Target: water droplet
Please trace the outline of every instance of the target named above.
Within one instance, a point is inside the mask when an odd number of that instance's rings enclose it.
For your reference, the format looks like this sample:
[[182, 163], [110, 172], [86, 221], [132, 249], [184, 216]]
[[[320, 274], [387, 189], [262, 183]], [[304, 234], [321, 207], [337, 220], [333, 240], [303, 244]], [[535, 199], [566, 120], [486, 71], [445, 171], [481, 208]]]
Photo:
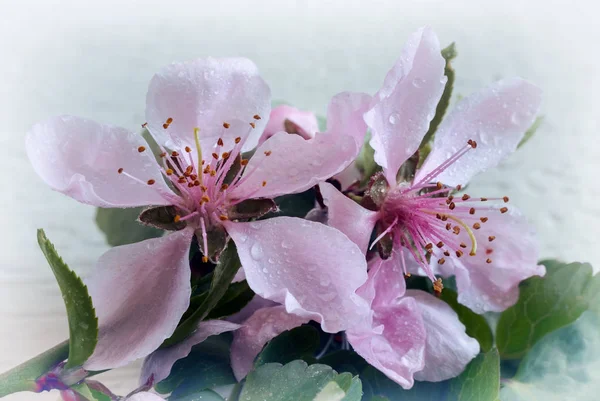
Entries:
[[276, 262], [276, 260], [272, 258], [269, 258], [268, 261], [270, 264], [275, 264]]
[[241, 243], [247, 242], [246, 241], [248, 238], [248, 236], [244, 234], [243, 234], [241, 235], [238, 238]]
[[421, 88], [426, 82], [426, 80], [422, 78], [418, 77], [417, 77], [412, 80], [412, 85], [417, 88]]
[[520, 122], [520, 117], [518, 113], [517, 112], [513, 112], [511, 116], [511, 123], [515, 125], [518, 125]]
[[251, 256], [253, 259], [257, 261], [261, 259], [263, 255], [263, 251], [261, 245], [258, 243], [254, 243], [251, 248], [250, 250]]
[[266, 268], [264, 268], [262, 269], [263, 273], [268, 273], [269, 270]]
[[258, 230], [261, 226], [261, 224], [257, 222], [250, 222], [249, 225], [252, 229]]
[[393, 125], [397, 124], [400, 120], [400, 116], [399, 113], [395, 112], [391, 114], [390, 115], [388, 118], [389, 123]]
[[284, 240], [284, 241], [281, 242], [281, 244], [282, 248], [287, 249], [291, 249], [293, 248], [293, 244], [290, 242]]
[[330, 302], [334, 300], [337, 296], [338, 295], [334, 292], [330, 292], [332, 293], [319, 293], [317, 294], [320, 299], [326, 302]]
[[320, 285], [323, 286], [324, 286], [324, 287], [329, 285], [330, 284], [330, 280], [327, 278], [323, 278], [322, 280], [321, 278]]

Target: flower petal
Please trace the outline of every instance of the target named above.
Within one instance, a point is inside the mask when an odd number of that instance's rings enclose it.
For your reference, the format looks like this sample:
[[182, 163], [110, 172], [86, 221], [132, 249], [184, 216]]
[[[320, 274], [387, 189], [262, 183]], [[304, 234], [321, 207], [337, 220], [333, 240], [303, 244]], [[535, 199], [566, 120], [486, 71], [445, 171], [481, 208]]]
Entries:
[[308, 111], [304, 111], [288, 105], [281, 105], [276, 107], [271, 111], [269, 119], [259, 143], [260, 144], [278, 132], [284, 131], [290, 133], [294, 132], [305, 139], [310, 139], [314, 137], [319, 128], [317, 119], [315, 113]]
[[414, 384], [413, 375], [423, 368], [425, 352], [425, 329], [421, 315], [413, 298], [402, 298], [394, 305], [377, 311], [372, 328], [354, 328], [346, 332], [348, 340], [356, 352], [364, 358], [367, 362], [404, 388], [409, 390]]
[[[514, 207], [509, 207], [507, 212], [502, 214], [496, 207], [490, 207], [483, 210], [478, 208], [474, 217], [465, 219], [466, 224], [473, 224], [477, 216], [484, 216], [488, 218], [487, 222], [481, 225], [480, 230], [473, 230], [478, 244], [478, 250], [476, 255], [458, 259], [454, 258], [447, 260], [445, 272], [450, 273], [449, 269], [453, 268], [456, 276], [458, 289], [458, 301], [467, 306], [477, 313], [481, 313], [489, 311], [500, 312], [513, 305], [518, 300], [518, 286], [520, 282], [534, 275], [544, 276], [545, 272], [544, 266], [536, 264], [539, 258], [539, 246], [535, 230], [527, 221], [520, 211]], [[494, 237], [493, 241], [489, 242], [489, 237]], [[492, 263], [487, 263], [488, 257]]]
[[227, 321], [232, 322], [237, 324], [241, 324], [249, 318], [253, 314], [258, 310], [261, 309], [279, 305], [278, 303], [265, 299], [257, 295], [255, 295], [249, 303], [243, 308], [238, 312], [225, 318]]
[[[245, 144], [243, 150], [249, 150], [255, 147], [266, 124], [270, 111], [270, 88], [260, 76], [256, 65], [250, 60], [243, 58], [207, 58], [172, 64], [164, 68], [154, 76], [150, 82], [146, 102], [146, 118], [153, 135], [167, 145], [169, 139], [165, 132], [163, 125], [168, 118], [174, 119], [166, 131], [173, 138], [187, 144], [194, 144], [194, 128], [200, 128], [200, 138], [203, 149], [210, 151], [220, 137], [230, 143], [237, 136], [243, 136], [236, 130], [225, 130], [222, 124], [234, 119], [255, 123], [256, 127]], [[262, 119], [254, 120], [253, 115], [260, 115]]]
[[358, 151], [362, 147], [367, 130], [367, 126], [363, 119], [364, 113], [368, 110], [372, 97], [366, 93], [348, 92], [343, 92], [334, 96], [331, 100], [328, 106], [327, 117], [327, 133], [339, 136], [344, 136], [348, 135], [354, 138], [358, 146]]
[[454, 153], [465, 146], [469, 139], [476, 140], [478, 147], [468, 152], [444, 171], [435, 177], [435, 181], [440, 181], [451, 186], [466, 184], [475, 174], [497, 165], [515, 150], [527, 129], [531, 126], [539, 110], [542, 93], [538, 87], [520, 78], [513, 78], [496, 82], [490, 86], [461, 100], [446, 117], [440, 125], [435, 136], [432, 150], [415, 178], [415, 182], [424, 177]]
[[254, 292], [263, 297], [285, 305], [288, 312], [320, 322], [324, 331], [333, 333], [346, 329], [369, 314], [368, 303], [354, 292], [367, 280], [366, 262], [358, 247], [339, 231], [323, 224], [292, 217], [277, 217], [260, 221], [245, 223], [225, 222], [226, 229], [236, 244], [248, 284]]
[[125, 401], [164, 401], [164, 398], [163, 398], [156, 394], [148, 392], [138, 392], [131, 396], [126, 398]]
[[234, 338], [231, 348], [231, 365], [234, 373], [237, 380], [240, 381], [249, 373], [253, 366], [254, 360], [266, 343], [283, 332], [292, 329], [310, 321], [310, 319], [287, 313], [285, 306], [275, 306], [257, 310], [254, 314], [247, 319], [239, 330], [234, 333]]
[[424, 322], [426, 333], [425, 364], [424, 369], [414, 374], [415, 379], [421, 381], [441, 381], [458, 376], [472, 359], [479, 353], [480, 347], [477, 341], [466, 334], [465, 327], [459, 320], [457, 315], [449, 305], [426, 292], [417, 290], [406, 290], [406, 296], [415, 300]]
[[370, 143], [375, 151], [375, 160], [383, 169], [388, 182], [393, 186], [396, 182], [396, 175], [399, 168], [418, 148], [435, 114], [436, 107], [441, 96], [447, 79], [444, 75], [445, 62], [442, 57], [438, 38], [430, 28], [425, 27], [412, 34], [403, 49], [400, 57], [385, 79], [383, 86], [375, 96], [369, 111], [365, 114], [364, 118], [372, 133]]
[[[118, 127], [100, 124], [93, 121], [71, 116], [59, 116], [34, 125], [26, 136], [26, 150], [35, 171], [52, 189], [63, 193], [83, 203], [101, 207], [126, 207], [152, 205], [167, 205], [171, 203], [161, 196], [160, 192], [175, 196], [165, 183], [158, 165], [152, 153], [148, 150], [141, 152], [137, 151], [140, 146], [149, 147], [142, 136]], [[144, 182], [140, 183], [118, 172], [119, 168]], [[155, 184], [150, 186], [144, 183], [151, 179], [155, 180]]]
[[327, 208], [327, 224], [339, 230], [348, 236], [348, 238], [358, 245], [362, 252], [366, 253], [370, 238], [376, 222], [378, 218], [378, 213], [364, 208], [337, 190], [333, 185], [324, 182], [319, 184], [320, 190]]
[[168, 377], [173, 366], [178, 360], [187, 357], [194, 346], [204, 341], [211, 336], [220, 334], [224, 332], [233, 331], [241, 327], [240, 325], [226, 321], [219, 320], [200, 321], [197, 330], [183, 341], [173, 346], [156, 350], [145, 359], [142, 368], [140, 379], [140, 385], [147, 383], [152, 379], [152, 383], [157, 383]]
[[151, 239], [129, 245], [114, 247], [99, 258], [94, 272], [86, 281], [99, 321], [99, 333], [97, 346], [93, 354], [83, 366], [88, 370], [101, 370], [119, 367], [139, 358], [145, 357], [160, 346], [163, 341], [173, 333], [181, 317], [188, 307], [191, 290], [190, 283], [189, 252], [193, 230], [185, 229], [160, 238]]
[[355, 140], [350, 136], [338, 136], [327, 133], [318, 134], [314, 139], [306, 140], [297, 135], [290, 135], [281, 131], [265, 141], [258, 149], [247, 165], [245, 175], [241, 183], [230, 191], [229, 195], [232, 199], [263, 198], [271, 198], [285, 194], [301, 192], [334, 175], [341, 171], [352, 162], [358, 152]]
[[373, 295], [372, 309], [376, 311], [396, 304], [398, 299], [404, 296], [406, 289], [406, 282], [398, 256], [394, 253], [389, 259], [383, 260], [378, 257], [373, 258], [369, 263], [369, 280], [372, 284], [374, 297]]

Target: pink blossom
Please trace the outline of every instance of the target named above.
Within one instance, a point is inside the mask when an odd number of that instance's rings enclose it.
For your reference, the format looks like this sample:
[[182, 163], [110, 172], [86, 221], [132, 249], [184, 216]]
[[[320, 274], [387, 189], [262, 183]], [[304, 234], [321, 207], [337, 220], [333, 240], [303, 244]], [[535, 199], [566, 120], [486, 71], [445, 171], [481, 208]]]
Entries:
[[331, 100], [328, 115], [332, 122], [324, 132], [309, 140], [280, 131], [264, 141], [248, 161], [241, 152], [255, 148], [270, 112], [270, 91], [253, 63], [245, 59], [200, 59], [168, 66], [153, 77], [148, 90], [145, 125], [161, 150], [157, 159], [143, 137], [125, 129], [70, 116], [55, 117], [34, 126], [26, 137], [27, 152], [35, 170], [50, 187], [81, 202], [101, 207], [163, 206], [176, 214], [166, 224], [175, 231], [163, 237], [111, 249], [101, 257], [91, 278], [87, 281], [100, 322], [99, 340], [95, 352], [83, 367], [95, 370], [117, 367], [149, 354], [171, 335], [188, 306], [190, 293], [188, 255], [192, 237], [196, 235], [205, 259], [218, 259], [218, 250], [211, 249], [211, 244], [229, 237], [235, 242], [249, 286], [260, 296], [284, 304], [289, 312], [319, 321], [326, 331], [337, 332], [368, 313], [368, 305], [354, 293], [367, 279], [366, 263], [358, 247], [337, 229], [297, 218], [279, 217], [253, 222], [241, 222], [237, 207], [255, 199], [268, 199], [285, 194], [303, 191], [344, 169], [356, 156], [359, 150], [355, 124], [370, 98], [362, 94], [342, 93]]
[[[430, 154], [410, 182], [397, 181], [399, 169], [418, 149], [433, 117], [446, 81], [438, 39], [431, 29], [423, 28], [412, 35], [403, 50], [400, 58], [385, 78], [383, 86], [373, 98], [364, 118], [372, 133], [371, 145], [375, 151], [375, 160], [383, 169], [382, 175], [373, 179], [366, 197], [370, 203], [368, 210], [344, 196], [327, 183], [320, 184], [329, 216], [328, 224], [341, 230], [366, 252], [372, 230], [376, 229], [377, 237], [371, 248], [377, 243], [383, 258], [393, 253], [408, 274], [408, 259], [416, 260], [421, 271], [435, 281], [435, 274], [456, 276], [459, 294], [458, 300], [477, 312], [502, 311], [517, 301], [519, 282], [531, 276], [545, 274], [543, 266], [537, 266], [538, 246], [534, 231], [517, 209], [499, 203], [508, 202], [508, 198], [486, 198], [452, 194], [478, 173], [499, 163], [515, 150], [528, 127], [532, 124], [541, 102], [541, 90], [529, 82], [516, 78], [500, 81], [459, 101], [438, 127]], [[441, 288], [439, 280], [435, 288]]]
[[[403, 273], [398, 260], [393, 258], [384, 261], [376, 257], [370, 262], [369, 279], [357, 292], [371, 305], [372, 313], [346, 331], [347, 337], [354, 350], [373, 366], [406, 389], [411, 388], [415, 380], [439, 381], [454, 377], [461, 373], [470, 360], [479, 353], [479, 343], [465, 334], [465, 329], [455, 313], [446, 303], [423, 291], [406, 290]], [[231, 349], [231, 362], [236, 378], [240, 380], [247, 375], [253, 366], [254, 360], [268, 341], [285, 331], [309, 321], [288, 313], [282, 305], [259, 309], [244, 322], [242, 328], [236, 331]]]

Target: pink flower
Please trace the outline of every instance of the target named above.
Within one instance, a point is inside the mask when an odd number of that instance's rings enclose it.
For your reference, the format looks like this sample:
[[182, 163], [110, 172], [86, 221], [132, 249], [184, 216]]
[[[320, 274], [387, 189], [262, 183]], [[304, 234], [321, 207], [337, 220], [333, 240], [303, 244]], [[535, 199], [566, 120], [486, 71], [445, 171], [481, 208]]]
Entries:
[[[391, 258], [384, 261], [378, 258], [370, 262], [369, 279], [359, 290], [359, 294], [371, 305], [372, 314], [347, 330], [346, 335], [354, 350], [373, 366], [406, 389], [411, 388], [415, 380], [436, 381], [445, 380], [460, 374], [468, 363], [480, 351], [478, 342], [465, 334], [465, 327], [460, 322], [456, 314], [446, 303], [423, 291], [406, 290], [404, 277], [398, 260]], [[231, 363], [236, 377], [239, 381], [252, 370], [254, 360], [268, 341], [285, 331], [305, 323], [309, 320], [288, 314], [283, 306], [274, 306], [260, 309], [250, 316], [235, 333], [231, 349]]]
[[270, 114], [269, 120], [265, 128], [259, 144], [268, 139], [275, 134], [283, 131], [292, 134], [296, 134], [305, 139], [309, 139], [313, 138], [319, 129], [318, 125], [318, 121], [314, 113], [307, 111], [303, 111], [288, 105], [279, 105], [272, 110]]
[[[431, 151], [411, 182], [397, 182], [397, 175], [401, 166], [417, 151], [433, 117], [446, 81], [438, 39], [430, 28], [423, 28], [411, 36], [398, 61], [385, 78], [383, 86], [374, 97], [364, 118], [372, 133], [371, 145], [375, 151], [375, 160], [383, 169], [382, 176], [374, 178], [365, 198], [370, 209], [363, 208], [337, 191], [330, 184], [321, 184], [321, 190], [328, 208], [328, 224], [341, 230], [366, 253], [372, 229], [376, 228], [378, 247], [383, 258], [392, 254], [406, 267], [408, 257], [416, 260], [424, 273], [436, 281], [435, 273], [456, 276], [460, 302], [477, 312], [502, 311], [517, 301], [519, 282], [531, 276], [545, 274], [543, 266], [537, 266], [538, 246], [534, 231], [515, 208], [488, 202], [507, 202], [508, 198], [477, 198], [466, 195], [451, 195], [452, 191], [459, 190], [476, 174], [499, 163], [515, 150], [526, 130], [533, 122], [541, 101], [541, 90], [519, 77], [500, 81], [459, 101], [438, 127]], [[441, 289], [441, 282], [436, 282], [436, 288]]]
[[259, 146], [250, 160], [242, 159], [242, 153], [255, 147], [267, 122], [260, 116], [269, 116], [271, 92], [251, 61], [244, 59], [202, 59], [169, 65], [152, 78], [148, 91], [146, 109], [147, 127], [162, 152], [157, 160], [142, 137], [125, 129], [70, 116], [56, 117], [35, 125], [26, 137], [27, 151], [35, 170], [49, 186], [81, 202], [100, 207], [164, 206], [168, 219], [158, 222], [176, 231], [163, 237], [111, 249], [99, 259], [94, 274], [86, 281], [100, 322], [99, 340], [95, 352], [83, 367], [94, 370], [118, 367], [150, 353], [172, 334], [189, 304], [190, 290], [189, 250], [193, 234], [197, 236], [205, 258], [219, 257], [210, 245], [229, 237], [235, 242], [249, 286], [262, 297], [285, 305], [287, 312], [319, 321], [325, 331], [337, 332], [368, 313], [368, 304], [354, 293], [367, 279], [366, 263], [358, 247], [337, 229], [297, 218], [281, 217], [252, 222], [239, 222], [245, 217], [239, 208], [247, 202], [305, 190], [344, 169], [358, 153], [357, 130], [365, 130], [364, 122], [356, 125], [370, 98], [366, 95], [343, 93], [333, 98], [329, 107], [330, 123], [327, 131], [309, 140], [283, 132], [273, 135]]

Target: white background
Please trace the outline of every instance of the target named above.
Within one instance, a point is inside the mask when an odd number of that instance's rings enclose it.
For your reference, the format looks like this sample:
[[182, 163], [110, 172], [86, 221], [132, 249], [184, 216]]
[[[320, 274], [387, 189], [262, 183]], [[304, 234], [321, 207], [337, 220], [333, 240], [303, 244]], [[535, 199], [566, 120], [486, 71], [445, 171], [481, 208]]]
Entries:
[[[512, 202], [524, 210], [539, 230], [542, 242], [542, 256], [593, 262], [600, 267], [600, 248], [596, 243], [600, 218], [599, 159], [599, 45], [598, 10], [594, 2], [446, 0], [410, 1], [157, 1], [0, 1], [0, 215], [0, 372], [67, 338], [67, 324], [58, 288], [35, 243], [36, 228], [43, 227], [66, 261], [83, 276], [106, 247], [93, 222], [94, 210], [47, 189], [33, 172], [24, 153], [23, 136], [32, 123], [56, 114], [74, 114], [135, 129], [143, 122], [146, 84], [157, 69], [173, 61], [205, 56], [247, 56], [254, 60], [271, 86], [275, 99], [282, 99], [323, 114], [329, 98], [341, 90], [376, 91], [409, 33], [425, 23], [434, 27], [443, 45], [456, 40], [458, 48], [456, 93], [465, 95], [498, 78], [519, 75], [536, 83], [546, 91], [543, 112], [547, 119], [535, 138], [497, 170], [480, 175], [469, 191], [480, 196], [510, 195]], [[134, 367], [109, 374], [106, 383], [121, 394], [134, 385]], [[23, 394], [6, 397], [6, 401], [57, 399], [56, 394], [35, 395]]]

